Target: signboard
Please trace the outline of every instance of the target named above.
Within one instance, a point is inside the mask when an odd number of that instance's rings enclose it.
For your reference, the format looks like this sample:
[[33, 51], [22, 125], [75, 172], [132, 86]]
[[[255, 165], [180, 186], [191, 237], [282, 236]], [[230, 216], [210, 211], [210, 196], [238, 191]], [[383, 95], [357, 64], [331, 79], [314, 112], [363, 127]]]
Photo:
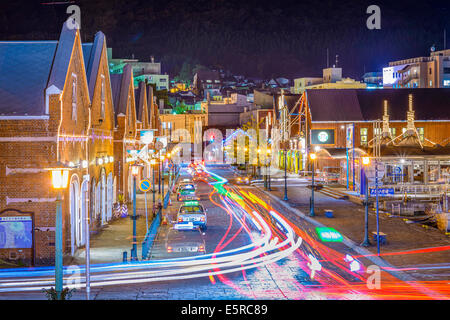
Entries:
[[[394, 188], [378, 188], [378, 192], [378, 196], [390, 196], [394, 195]], [[369, 188], [370, 196], [375, 197], [377, 192], [376, 191], [377, 189], [375, 188]]]
[[13, 261], [21, 259], [22, 261], [29, 260], [31, 265], [34, 265], [34, 214], [31, 212], [24, 212], [14, 209], [6, 209], [0, 212], [0, 259]]
[[148, 179], [144, 179], [140, 182], [139, 187], [142, 192], [148, 192], [150, 190], [151, 184], [149, 180]]
[[353, 132], [354, 128], [353, 124], [348, 124], [346, 127], [346, 148], [353, 148]]
[[154, 136], [154, 131], [152, 130], [141, 130], [140, 133], [140, 139], [143, 143], [148, 144], [153, 142]]
[[11, 216], [9, 217], [0, 217], [0, 249], [13, 249], [28, 248], [32, 248], [32, 225], [33, 221], [31, 216]]
[[335, 144], [335, 134], [334, 129], [315, 129], [311, 130], [311, 144], [326, 145], [331, 145]]
[[326, 242], [342, 242], [343, 238], [341, 234], [336, 230], [332, 228], [324, 227], [319, 227], [315, 229], [321, 241]]

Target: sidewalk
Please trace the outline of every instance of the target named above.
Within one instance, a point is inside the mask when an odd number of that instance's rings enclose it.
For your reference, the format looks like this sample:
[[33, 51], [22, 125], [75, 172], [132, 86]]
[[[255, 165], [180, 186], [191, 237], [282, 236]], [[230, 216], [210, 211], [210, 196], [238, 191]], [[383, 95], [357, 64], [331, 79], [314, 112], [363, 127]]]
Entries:
[[[91, 234], [90, 241], [90, 259], [92, 264], [104, 263], [123, 262], [123, 252], [127, 250], [127, 257], [130, 258], [132, 245], [133, 220], [129, 217], [133, 215], [133, 205], [131, 202], [128, 206], [128, 217], [122, 218], [109, 222], [98, 234]], [[145, 237], [147, 230], [146, 226], [145, 205], [145, 194], [136, 194], [136, 213], [138, 217], [136, 222], [137, 255], [140, 260], [142, 254], [142, 243]], [[74, 257], [67, 257], [64, 261], [64, 265], [76, 264], [81, 265], [86, 263], [85, 258], [85, 248], [80, 248], [75, 252]], [[148, 227], [150, 227], [153, 218], [152, 213], [152, 192], [147, 194]], [[157, 205], [161, 198], [160, 194], [156, 191], [155, 196], [155, 202]], [[164, 185], [164, 192], [167, 192], [167, 185]]]
[[[449, 275], [446, 271], [450, 270], [450, 256], [449, 252], [450, 238], [440, 231], [430, 227], [425, 229], [422, 225], [409, 223], [406, 219], [393, 217], [389, 214], [380, 212], [380, 232], [387, 233], [387, 244], [381, 246], [382, 259], [394, 266], [399, 268], [414, 267], [420, 267], [420, 269], [407, 271], [416, 279], [424, 280], [439, 279], [437, 280], [450, 279]], [[312, 219], [326, 226], [334, 228], [358, 245], [364, 241], [364, 207], [346, 200], [341, 200], [330, 197], [315, 191], [315, 215]], [[291, 208], [300, 210], [304, 215], [309, 215], [309, 205], [311, 190], [305, 187], [288, 187], [288, 198], [287, 205]], [[377, 249], [372, 232], [376, 231], [376, 210], [369, 209], [369, 238], [373, 246], [365, 248], [376, 255]], [[284, 195], [284, 187], [274, 187], [272, 192], [265, 191], [261, 185], [258, 189], [276, 197], [278, 201], [286, 203], [283, 199]], [[326, 218], [324, 212], [328, 209], [333, 210], [334, 218]], [[435, 267], [440, 265], [440, 269]], [[438, 248], [446, 246], [446, 248]]]

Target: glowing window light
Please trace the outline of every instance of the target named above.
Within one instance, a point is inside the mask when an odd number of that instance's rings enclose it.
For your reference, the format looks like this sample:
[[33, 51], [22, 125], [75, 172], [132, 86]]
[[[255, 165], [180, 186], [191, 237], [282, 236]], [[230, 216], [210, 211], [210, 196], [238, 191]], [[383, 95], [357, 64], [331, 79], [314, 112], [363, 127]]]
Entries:
[[63, 189], [67, 188], [68, 182], [68, 170], [63, 170], [55, 169], [57, 170], [52, 170], [52, 182], [53, 188], [58, 189]]

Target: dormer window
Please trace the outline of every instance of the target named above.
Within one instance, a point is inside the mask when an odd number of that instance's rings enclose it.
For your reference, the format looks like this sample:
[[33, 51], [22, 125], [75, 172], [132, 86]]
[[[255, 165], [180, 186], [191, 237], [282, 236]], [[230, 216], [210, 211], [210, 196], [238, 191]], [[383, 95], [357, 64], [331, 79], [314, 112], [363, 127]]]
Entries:
[[77, 78], [75, 74], [73, 74], [72, 77], [72, 120], [76, 121], [77, 119]]
[[104, 75], [101, 75], [101, 101], [100, 118], [103, 119], [104, 119], [105, 115], [105, 79]]

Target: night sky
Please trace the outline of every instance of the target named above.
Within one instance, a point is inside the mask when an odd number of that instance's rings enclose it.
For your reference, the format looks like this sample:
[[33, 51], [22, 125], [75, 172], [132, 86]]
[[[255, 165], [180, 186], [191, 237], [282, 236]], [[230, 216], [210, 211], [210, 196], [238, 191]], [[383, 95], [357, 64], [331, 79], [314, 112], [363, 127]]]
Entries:
[[[163, 70], [173, 76], [178, 73], [183, 63], [220, 66], [237, 74], [267, 78], [275, 76], [283, 76], [289, 78], [305, 76], [321, 76], [321, 69], [326, 66], [326, 49], [329, 48], [330, 65], [334, 64], [335, 54], [339, 55], [338, 66], [343, 68], [343, 76], [360, 79], [364, 71], [380, 71], [389, 61], [412, 57], [429, 55], [430, 47], [434, 44], [437, 50], [443, 49], [443, 29], [447, 28], [447, 48], [450, 48], [450, 1], [366, 1], [344, 0], [340, 1], [294, 0], [279, 1], [229, 0], [190, 1], [182, 0], [127, 0], [74, 0], [81, 9], [81, 31], [84, 41], [92, 41], [95, 32], [101, 30], [106, 34], [108, 46], [113, 47], [113, 57], [134, 57], [148, 61], [153, 54], [156, 61], [161, 61]], [[65, 12], [68, 5], [41, 5], [54, 0], [26, 1], [0, 1], [0, 40], [36, 40], [57, 39], [63, 22], [68, 16]], [[372, 3], [381, 7], [381, 30], [369, 30], [366, 26], [366, 9]]]

